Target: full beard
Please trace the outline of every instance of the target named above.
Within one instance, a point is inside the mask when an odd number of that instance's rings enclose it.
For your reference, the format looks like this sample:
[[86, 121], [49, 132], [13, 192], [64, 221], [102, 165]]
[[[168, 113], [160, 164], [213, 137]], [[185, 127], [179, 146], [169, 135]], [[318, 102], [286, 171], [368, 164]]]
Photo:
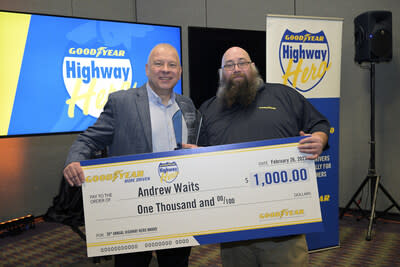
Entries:
[[[221, 82], [220, 80], [220, 85], [218, 90], [217, 97], [223, 99], [225, 106], [228, 108], [232, 107], [234, 104], [238, 104], [243, 107], [246, 107], [251, 104], [254, 100], [259, 86], [261, 85], [259, 80], [253, 75], [248, 79], [246, 75], [242, 73], [238, 74], [233, 74], [227, 81], [224, 77]], [[236, 80], [237, 77], [243, 77], [239, 80]]]

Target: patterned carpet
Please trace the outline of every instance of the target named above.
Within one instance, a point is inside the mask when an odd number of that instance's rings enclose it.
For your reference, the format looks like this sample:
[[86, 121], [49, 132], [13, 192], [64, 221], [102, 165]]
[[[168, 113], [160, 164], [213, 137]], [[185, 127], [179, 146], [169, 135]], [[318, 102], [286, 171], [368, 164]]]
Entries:
[[400, 226], [399, 222], [378, 219], [377, 223], [373, 225], [372, 241], [366, 241], [366, 235], [369, 221], [365, 219], [358, 221], [353, 217], [345, 217], [339, 221], [340, 248], [310, 254], [310, 266], [328, 266], [343, 267], [363, 266], [389, 267], [400, 266], [400, 259], [398, 255], [400, 248]]
[[[19, 234], [0, 237], [0, 266], [66, 266], [73, 267], [82, 266], [113, 266], [112, 256], [107, 259], [102, 259], [99, 263], [95, 264], [92, 259], [86, 258], [86, 251], [85, 242], [68, 226], [56, 223], [42, 222], [37, 222], [35, 228], [26, 230]], [[310, 266], [333, 266], [337, 267], [370, 266], [400, 266], [400, 259], [398, 255], [400, 248], [400, 222], [378, 219], [374, 227], [371, 241], [366, 241], [365, 236], [368, 224], [368, 219], [357, 220], [354, 216], [345, 216], [340, 222], [340, 247], [310, 254]], [[190, 260], [190, 267], [220, 267], [219, 244], [193, 247]], [[157, 266], [153, 261], [151, 266]]]

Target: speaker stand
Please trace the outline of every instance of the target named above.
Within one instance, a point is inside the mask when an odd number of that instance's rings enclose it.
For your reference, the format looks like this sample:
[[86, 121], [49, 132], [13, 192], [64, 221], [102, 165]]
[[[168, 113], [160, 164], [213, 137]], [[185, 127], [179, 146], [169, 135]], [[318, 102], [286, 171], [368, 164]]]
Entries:
[[380, 182], [381, 178], [376, 172], [375, 165], [375, 100], [375, 63], [372, 62], [370, 66], [370, 87], [371, 91], [370, 98], [371, 103], [370, 120], [370, 154], [368, 174], [350, 200], [342, 211], [340, 215], [340, 220], [344, 215], [344, 214], [353, 203], [356, 205], [363, 215], [363, 217], [368, 217], [365, 216], [367, 212], [363, 210], [356, 200], [357, 197], [369, 181], [370, 183], [371, 201], [371, 209], [369, 217], [369, 224], [366, 237], [366, 240], [370, 241], [371, 239], [372, 226], [375, 219], [377, 218], [375, 210], [376, 208], [376, 201], [379, 188], [392, 203], [388, 208], [384, 210], [381, 216], [387, 213], [391, 208], [396, 207], [400, 212], [400, 206], [383, 186]]

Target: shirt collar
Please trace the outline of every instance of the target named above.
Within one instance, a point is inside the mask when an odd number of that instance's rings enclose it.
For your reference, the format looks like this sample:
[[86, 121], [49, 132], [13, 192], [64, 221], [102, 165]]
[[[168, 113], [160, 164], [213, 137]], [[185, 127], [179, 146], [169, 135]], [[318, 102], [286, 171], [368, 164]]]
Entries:
[[[146, 87], [148, 95], [149, 101], [158, 105], [163, 105], [162, 103], [162, 99], [153, 91], [148, 81], [146, 84]], [[167, 107], [168, 107], [174, 103], [175, 103], [175, 94], [173, 90], [171, 93], [171, 96], [168, 102]]]

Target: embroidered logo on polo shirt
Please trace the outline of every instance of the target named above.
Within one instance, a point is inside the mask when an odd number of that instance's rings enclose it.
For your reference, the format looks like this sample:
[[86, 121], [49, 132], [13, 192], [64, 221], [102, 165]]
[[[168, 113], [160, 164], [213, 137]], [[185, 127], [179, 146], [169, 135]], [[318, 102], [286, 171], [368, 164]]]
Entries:
[[278, 108], [271, 106], [259, 106], [258, 109], [266, 109], [271, 110], [275, 110]]

